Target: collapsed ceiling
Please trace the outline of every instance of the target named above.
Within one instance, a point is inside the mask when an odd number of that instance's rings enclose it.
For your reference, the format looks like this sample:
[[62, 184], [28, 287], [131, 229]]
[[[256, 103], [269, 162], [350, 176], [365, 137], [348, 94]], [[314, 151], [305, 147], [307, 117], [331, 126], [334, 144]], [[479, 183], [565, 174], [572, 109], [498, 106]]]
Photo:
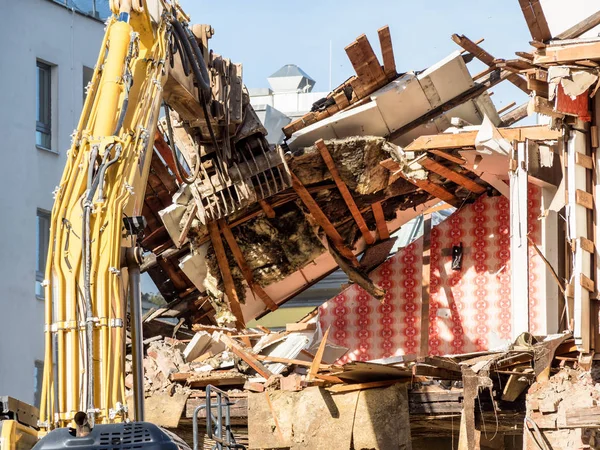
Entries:
[[[481, 124], [486, 116], [492, 125], [507, 124], [525, 116], [512, 111], [500, 118], [486, 90], [512, 74], [499, 68], [471, 77], [466, 64], [473, 58], [458, 51], [420, 73], [397, 73], [387, 26], [379, 32], [384, 58], [381, 66], [366, 36], [361, 36], [345, 49], [357, 74], [314, 105], [313, 110], [283, 129], [288, 141], [280, 146], [268, 146], [264, 129], [253, 110], [241, 79], [241, 66], [207, 51], [207, 27], [194, 27], [214, 80], [214, 111], [207, 117], [194, 101], [197, 89], [176, 57], [165, 91], [165, 100], [175, 108], [160, 123], [144, 207], [148, 225], [143, 244], [148, 253], [144, 266], [169, 304], [148, 313], [146, 321], [159, 317], [176, 317], [190, 323], [236, 323], [240, 325], [271, 311], [340, 267], [348, 276], [378, 298], [385, 293], [369, 279], [357, 256], [390, 236], [400, 226], [441, 201], [456, 208], [486, 192], [494, 196], [498, 191], [480, 177], [455, 150], [426, 153], [407, 152], [402, 148], [421, 135], [436, 134], [449, 128]], [[388, 254], [380, 251], [375, 265], [380, 264]]]

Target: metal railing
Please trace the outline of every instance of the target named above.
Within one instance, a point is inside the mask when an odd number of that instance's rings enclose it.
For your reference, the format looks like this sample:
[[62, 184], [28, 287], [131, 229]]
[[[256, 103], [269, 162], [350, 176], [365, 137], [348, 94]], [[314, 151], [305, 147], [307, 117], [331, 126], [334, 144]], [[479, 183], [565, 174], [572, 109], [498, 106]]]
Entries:
[[[231, 429], [230, 410], [230, 406], [236, 404], [231, 402], [227, 394], [211, 385], [206, 386], [206, 403], [197, 407], [194, 412], [193, 417], [193, 442], [194, 450], [199, 450], [198, 417], [199, 412], [204, 409], [206, 410], [206, 436], [214, 441], [213, 450], [236, 449], [246, 450], [245, 446], [237, 443]], [[212, 413], [216, 409], [216, 414]]]

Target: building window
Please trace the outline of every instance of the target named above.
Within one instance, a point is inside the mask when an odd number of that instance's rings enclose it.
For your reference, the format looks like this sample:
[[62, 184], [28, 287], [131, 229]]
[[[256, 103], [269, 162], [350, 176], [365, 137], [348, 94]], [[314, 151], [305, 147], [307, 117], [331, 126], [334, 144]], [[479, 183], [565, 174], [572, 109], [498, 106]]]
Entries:
[[50, 216], [48, 212], [41, 210], [37, 210], [37, 227], [36, 270], [36, 280], [35, 287], [36, 297], [43, 300], [45, 297], [44, 287], [42, 286], [45, 276], [46, 261], [48, 252], [49, 240]]
[[40, 360], [35, 360], [34, 367], [34, 406], [40, 409], [41, 398], [41, 394], [43, 386], [43, 380], [44, 362]]
[[109, 0], [50, 0], [83, 14], [102, 20], [106, 20], [111, 14], [109, 3]]
[[52, 78], [52, 66], [37, 60], [37, 89], [36, 98], [37, 102], [36, 117], [36, 146], [46, 149], [51, 149], [51, 111], [52, 107], [51, 102]]
[[85, 104], [87, 87], [90, 82], [91, 84], [92, 76], [93, 78], [94, 69], [84, 66], [83, 67], [82, 75], [83, 87], [83, 103], [81, 104]]

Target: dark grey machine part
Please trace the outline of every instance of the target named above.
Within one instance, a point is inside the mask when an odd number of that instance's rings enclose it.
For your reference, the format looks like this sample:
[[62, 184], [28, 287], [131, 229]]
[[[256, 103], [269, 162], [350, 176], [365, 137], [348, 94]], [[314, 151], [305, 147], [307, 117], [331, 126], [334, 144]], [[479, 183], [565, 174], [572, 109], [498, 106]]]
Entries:
[[136, 449], [147, 450], [178, 450], [185, 447], [174, 442], [170, 435], [156, 425], [146, 422], [133, 422], [127, 423], [96, 425], [86, 437], [75, 437], [75, 430], [70, 428], [62, 428], [54, 430], [44, 437], [35, 445], [34, 450], [61, 450], [68, 449], [105, 450], [132, 450]]

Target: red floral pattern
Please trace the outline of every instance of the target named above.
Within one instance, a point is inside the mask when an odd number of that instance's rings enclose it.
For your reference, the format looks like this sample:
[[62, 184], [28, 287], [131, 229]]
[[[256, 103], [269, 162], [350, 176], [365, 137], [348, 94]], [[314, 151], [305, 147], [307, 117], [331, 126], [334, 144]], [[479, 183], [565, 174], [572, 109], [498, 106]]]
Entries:
[[[320, 307], [320, 324], [325, 329], [331, 325], [330, 338], [331, 342], [351, 349], [340, 361], [367, 360], [405, 354], [416, 354], [420, 347], [420, 332], [428, 332], [430, 354], [436, 355], [468, 352], [488, 349], [511, 339], [510, 237], [509, 233], [510, 205], [505, 197], [489, 197], [484, 195], [475, 202], [462, 208], [432, 230], [431, 237], [429, 329], [420, 330], [422, 259], [422, 239], [417, 240], [399, 251], [371, 274], [373, 280], [387, 291], [385, 299], [380, 303], [354, 284]], [[543, 265], [534, 250], [530, 248], [530, 310], [531, 332], [545, 328], [539, 321], [545, 314]], [[541, 228], [537, 219], [539, 215], [541, 190], [533, 185], [529, 188], [529, 235], [538, 245], [541, 241]], [[452, 270], [452, 245], [463, 245], [463, 262], [461, 270]]]

